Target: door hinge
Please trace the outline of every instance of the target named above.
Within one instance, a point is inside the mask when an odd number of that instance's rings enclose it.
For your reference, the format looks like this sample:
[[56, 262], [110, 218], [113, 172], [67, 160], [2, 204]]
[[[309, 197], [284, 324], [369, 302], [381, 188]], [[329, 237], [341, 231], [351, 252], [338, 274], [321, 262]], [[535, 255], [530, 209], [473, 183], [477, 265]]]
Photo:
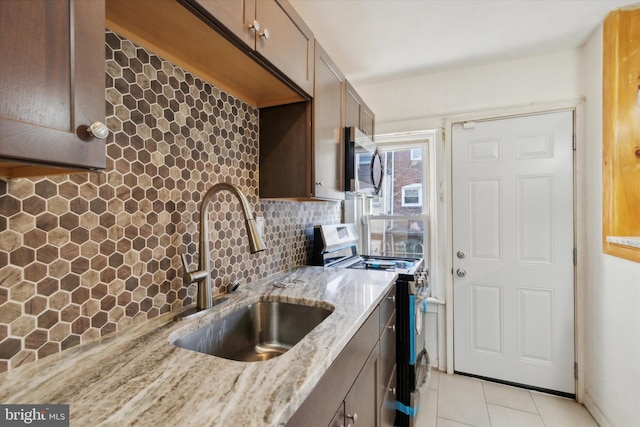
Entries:
[[576, 361], [574, 364], [574, 379], [578, 379], [578, 364]]
[[577, 266], [577, 248], [573, 248], [573, 260], [574, 266]]
[[575, 132], [572, 136], [572, 147], [574, 151], [576, 150], [577, 146], [577, 140]]

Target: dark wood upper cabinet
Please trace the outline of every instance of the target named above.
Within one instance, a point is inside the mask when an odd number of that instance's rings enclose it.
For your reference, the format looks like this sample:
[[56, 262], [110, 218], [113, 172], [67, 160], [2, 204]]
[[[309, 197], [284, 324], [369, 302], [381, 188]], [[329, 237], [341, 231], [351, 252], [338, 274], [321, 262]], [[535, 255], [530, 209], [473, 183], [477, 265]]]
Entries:
[[315, 93], [313, 101], [313, 164], [314, 170], [313, 195], [318, 198], [335, 199], [344, 199], [344, 135], [343, 116], [344, 102], [343, 98], [345, 77], [321, 46], [316, 42], [315, 51]]
[[315, 79], [314, 96], [312, 102], [304, 102], [260, 109], [260, 197], [302, 200], [313, 199], [344, 200], [343, 182], [344, 170], [343, 94], [344, 76], [318, 43], [316, 41], [315, 52]]
[[314, 47], [314, 41], [313, 34], [299, 16], [293, 7], [285, 0], [185, 0], [188, 4], [220, 26], [239, 42], [257, 53], [259, 59], [263, 59], [308, 94], [313, 95]]
[[82, 1], [48, 0], [31, 1], [9, 0], [0, 2], [0, 21], [3, 27], [0, 41], [0, 177], [7, 178], [48, 175], [102, 169], [106, 166], [105, 141], [91, 135], [87, 128], [94, 123], [105, 121], [105, 76], [104, 35], [105, 9], [103, 0]]
[[364, 102], [360, 96], [355, 90], [348, 80], [345, 86], [345, 127], [357, 127], [364, 133], [372, 137], [373, 138], [375, 134], [375, 115], [371, 110]]

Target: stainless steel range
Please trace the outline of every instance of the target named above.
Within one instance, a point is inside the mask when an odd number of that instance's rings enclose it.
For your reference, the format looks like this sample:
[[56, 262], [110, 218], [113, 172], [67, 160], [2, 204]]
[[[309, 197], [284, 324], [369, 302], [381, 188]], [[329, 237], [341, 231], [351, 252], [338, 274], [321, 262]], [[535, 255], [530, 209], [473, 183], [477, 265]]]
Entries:
[[314, 227], [314, 248], [311, 264], [328, 267], [393, 271], [397, 272], [396, 287], [396, 355], [397, 373], [396, 412], [395, 425], [400, 427], [413, 426], [416, 420], [420, 395], [428, 377], [429, 369], [428, 355], [426, 349], [425, 329], [426, 299], [429, 294], [428, 271], [423, 258], [374, 256], [361, 255], [357, 253], [358, 237], [355, 224], [333, 224]]

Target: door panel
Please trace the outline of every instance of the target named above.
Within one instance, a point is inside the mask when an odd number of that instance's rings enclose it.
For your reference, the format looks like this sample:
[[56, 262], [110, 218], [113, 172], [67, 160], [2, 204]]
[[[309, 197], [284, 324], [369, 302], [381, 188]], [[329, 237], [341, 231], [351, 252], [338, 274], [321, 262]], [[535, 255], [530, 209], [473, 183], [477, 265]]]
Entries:
[[517, 249], [517, 262], [533, 262], [550, 264], [552, 261], [553, 237], [553, 176], [547, 176], [517, 177], [517, 193], [516, 197], [517, 209], [516, 219], [517, 225], [516, 231]]
[[500, 178], [491, 178], [487, 179], [472, 179], [469, 183], [469, 209], [471, 213], [469, 223], [470, 255], [472, 260], [497, 261], [502, 260], [501, 213], [501, 206], [502, 184]]
[[454, 370], [461, 372], [573, 394], [576, 390], [573, 375], [574, 351], [573, 181], [573, 112], [560, 112], [482, 122], [469, 126], [455, 125], [453, 131], [453, 220], [454, 284]]
[[553, 329], [554, 321], [553, 304], [554, 300], [552, 291], [547, 289], [519, 289], [517, 297], [518, 317], [517, 321], [518, 327], [518, 359], [551, 364], [553, 361], [553, 338], [555, 334]]
[[493, 354], [498, 356], [502, 355], [503, 340], [502, 297], [502, 287], [499, 285], [493, 285], [477, 283], [471, 283], [469, 287], [470, 291], [470, 327], [472, 332], [471, 341], [471, 350], [475, 352], [480, 352]]

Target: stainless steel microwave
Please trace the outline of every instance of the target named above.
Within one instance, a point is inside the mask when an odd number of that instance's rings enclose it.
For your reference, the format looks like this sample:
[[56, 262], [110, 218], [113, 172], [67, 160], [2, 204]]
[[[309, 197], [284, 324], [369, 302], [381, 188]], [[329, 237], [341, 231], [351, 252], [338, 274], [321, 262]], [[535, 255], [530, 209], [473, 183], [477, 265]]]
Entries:
[[376, 196], [380, 195], [384, 173], [384, 168], [382, 157], [377, 149], [375, 144], [371, 137], [354, 127], [347, 127], [345, 130], [345, 191], [360, 194], [372, 196]]

